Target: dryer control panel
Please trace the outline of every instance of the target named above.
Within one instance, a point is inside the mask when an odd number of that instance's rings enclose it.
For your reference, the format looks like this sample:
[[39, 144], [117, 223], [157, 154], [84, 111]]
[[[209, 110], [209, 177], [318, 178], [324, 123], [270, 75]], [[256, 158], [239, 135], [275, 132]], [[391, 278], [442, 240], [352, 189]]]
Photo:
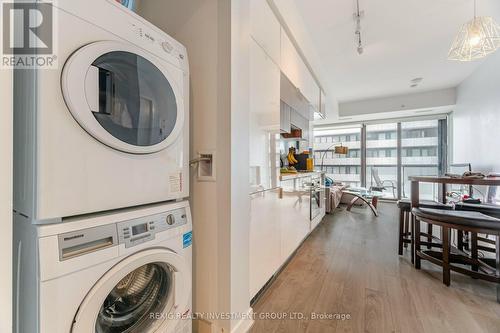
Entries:
[[117, 223], [119, 239], [119, 244], [125, 244], [126, 249], [127, 248], [138, 245], [148, 241], [154, 239], [156, 234], [170, 229], [178, 227], [187, 223], [187, 217], [185, 208], [180, 209], [160, 214]]

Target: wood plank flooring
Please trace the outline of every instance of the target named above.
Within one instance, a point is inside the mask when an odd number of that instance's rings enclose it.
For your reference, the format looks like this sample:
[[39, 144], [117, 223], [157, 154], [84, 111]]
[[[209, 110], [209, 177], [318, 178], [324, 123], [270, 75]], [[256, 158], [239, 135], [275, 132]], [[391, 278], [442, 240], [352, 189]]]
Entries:
[[[379, 217], [374, 217], [370, 210], [365, 208], [355, 208], [349, 213], [342, 207], [324, 220], [299, 249], [295, 256], [254, 306], [255, 322], [251, 333], [294, 332], [320, 333], [326, 332], [500, 332], [500, 305], [496, 301], [495, 285], [453, 273], [451, 287], [442, 285], [439, 268], [423, 261], [420, 272], [411, 266], [409, 250], [401, 258], [397, 253], [398, 213], [395, 203], [380, 203]], [[310, 319], [312, 314], [343, 315], [345, 320], [325, 318]], [[268, 319], [271, 313], [287, 314], [288, 318]]]

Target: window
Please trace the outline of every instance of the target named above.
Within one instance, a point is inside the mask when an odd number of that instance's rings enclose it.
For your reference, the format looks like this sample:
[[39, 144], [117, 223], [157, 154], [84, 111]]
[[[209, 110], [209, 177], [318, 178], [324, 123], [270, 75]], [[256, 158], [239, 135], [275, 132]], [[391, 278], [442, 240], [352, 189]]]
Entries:
[[[323, 169], [329, 177], [336, 181], [351, 185], [357, 187], [361, 186], [361, 147], [360, 142], [361, 132], [361, 128], [344, 129], [326, 130], [321, 133], [315, 131], [316, 138], [321, 137], [328, 137], [329, 142], [340, 145], [341, 144], [349, 148], [348, 155], [343, 155], [335, 154], [333, 147], [328, 151], [322, 150], [316, 151], [321, 156], [325, 153], [324, 165]], [[315, 166], [318, 171], [321, 167], [321, 159], [316, 158], [315, 162]]]
[[[440, 120], [423, 120], [423, 121], [401, 122], [402, 149], [402, 158], [401, 173], [402, 177], [401, 192], [401, 197], [409, 197], [410, 193], [410, 183], [408, 180], [408, 176], [425, 175], [438, 175], [440, 167], [441, 161], [438, 155], [439, 135], [439, 124]], [[435, 185], [422, 183], [420, 187], [420, 198], [427, 199], [433, 200], [437, 198], [437, 188]]]
[[383, 192], [385, 198], [397, 199], [397, 162], [396, 153], [392, 158], [392, 150], [397, 151], [397, 123], [366, 125], [366, 134], [367, 138], [378, 137], [379, 141], [367, 140], [366, 145], [367, 150], [366, 167], [366, 187], [374, 189]]
[[[446, 155], [446, 146], [441, 143], [441, 131], [446, 130], [446, 120], [423, 120], [365, 125], [365, 130], [361, 128], [345, 129], [328, 129], [328, 135], [334, 143], [342, 144], [349, 147], [348, 155], [334, 154], [333, 150], [327, 152], [328, 160], [328, 169], [324, 168], [328, 175], [336, 181], [353, 186], [371, 187], [381, 189], [385, 198], [397, 199], [399, 197], [409, 197], [410, 185], [408, 177], [414, 175], [436, 175], [443, 171], [443, 164], [442, 154]], [[437, 199], [437, 186], [422, 184], [421, 189], [421, 197], [425, 199]], [[401, 142], [401, 159], [398, 158], [398, 142]], [[362, 160], [362, 147], [366, 147], [366, 155]], [[362, 131], [366, 131], [364, 135], [366, 141], [361, 143]], [[365, 176], [361, 179], [361, 170]]]

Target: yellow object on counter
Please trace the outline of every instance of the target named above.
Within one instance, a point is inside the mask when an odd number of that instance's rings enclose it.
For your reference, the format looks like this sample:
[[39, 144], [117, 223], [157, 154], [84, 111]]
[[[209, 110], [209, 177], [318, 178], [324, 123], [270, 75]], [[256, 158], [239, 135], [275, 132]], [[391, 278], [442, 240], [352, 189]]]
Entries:
[[306, 163], [306, 167], [308, 171], [314, 171], [314, 159], [312, 158], [307, 158]]

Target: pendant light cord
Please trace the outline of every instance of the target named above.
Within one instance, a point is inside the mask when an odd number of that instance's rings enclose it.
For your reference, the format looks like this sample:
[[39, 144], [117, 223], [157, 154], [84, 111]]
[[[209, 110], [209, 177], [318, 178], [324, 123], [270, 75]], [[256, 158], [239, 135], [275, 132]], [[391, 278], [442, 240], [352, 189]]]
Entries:
[[474, 21], [476, 18], [476, 10], [477, 6], [476, 1], [478, 0], [474, 0]]

